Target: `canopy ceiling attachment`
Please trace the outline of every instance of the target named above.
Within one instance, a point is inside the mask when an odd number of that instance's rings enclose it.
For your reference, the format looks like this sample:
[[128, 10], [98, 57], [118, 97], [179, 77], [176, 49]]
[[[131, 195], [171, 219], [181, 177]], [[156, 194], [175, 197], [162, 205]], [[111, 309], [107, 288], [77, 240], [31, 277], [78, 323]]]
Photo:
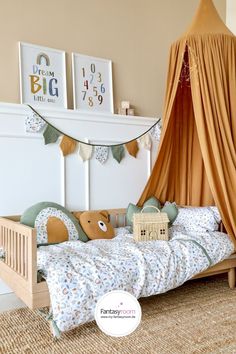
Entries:
[[157, 159], [151, 175], [138, 203], [140, 206], [150, 195], [156, 195], [163, 203], [167, 200], [176, 202], [181, 205], [217, 205], [221, 213], [227, 232], [231, 235], [236, 248], [236, 106], [236, 38], [225, 25], [218, 14], [214, 5], [211, 0], [201, 0], [197, 13], [190, 27], [179, 40], [172, 44], [170, 52], [166, 94], [163, 118], [163, 127]]
[[224, 34], [228, 34], [232, 35], [231, 31], [229, 30], [219, 15], [212, 1], [213, 0], [201, 0], [195, 16], [191, 24], [187, 30], [185, 34], [185, 35], [204, 34], [209, 33], [214, 34], [219, 33]]

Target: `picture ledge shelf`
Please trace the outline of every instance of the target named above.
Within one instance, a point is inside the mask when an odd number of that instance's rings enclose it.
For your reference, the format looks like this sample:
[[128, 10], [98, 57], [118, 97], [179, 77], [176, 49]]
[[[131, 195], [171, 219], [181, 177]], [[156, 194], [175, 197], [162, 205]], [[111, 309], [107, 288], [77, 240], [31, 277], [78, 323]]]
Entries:
[[[128, 141], [136, 138], [147, 131], [157, 122], [158, 118], [134, 116], [127, 116], [115, 114], [98, 112], [91, 112], [79, 110], [53, 108], [49, 107], [41, 108], [43, 107], [31, 106], [50, 123], [56, 128], [62, 131], [66, 135], [68, 135], [74, 138], [92, 142], [92, 140], [107, 142], [116, 142]], [[4, 120], [5, 122], [4, 126], [10, 128], [9, 124], [11, 119], [11, 127], [14, 132], [14, 121], [18, 126], [19, 122], [19, 119], [22, 119], [22, 126], [24, 131], [24, 121], [27, 116], [32, 115], [31, 109], [26, 104], [20, 104], [0, 102], [0, 122]], [[9, 121], [5, 121], [7, 118]]]

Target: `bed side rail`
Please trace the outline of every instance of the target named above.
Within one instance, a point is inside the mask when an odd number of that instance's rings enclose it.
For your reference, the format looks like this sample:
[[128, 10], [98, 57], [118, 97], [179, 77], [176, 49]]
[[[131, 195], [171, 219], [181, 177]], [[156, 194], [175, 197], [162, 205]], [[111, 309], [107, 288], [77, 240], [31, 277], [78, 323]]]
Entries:
[[109, 209], [107, 210], [109, 214], [110, 221], [114, 228], [115, 227], [122, 227], [126, 226], [126, 210], [125, 208], [121, 208], [119, 209]]
[[[127, 225], [126, 214], [126, 210], [128, 209], [122, 208], [118, 209], [109, 209], [107, 210], [109, 214], [111, 223], [112, 223], [113, 227], [122, 227]], [[227, 233], [227, 232], [222, 221], [221, 221], [219, 225], [219, 231], [222, 232]]]
[[8, 218], [4, 218], [0, 217], [0, 247], [2, 247], [4, 252], [4, 264], [10, 268], [21, 277], [29, 284], [29, 288], [33, 290], [33, 286], [37, 283], [37, 253], [36, 234], [36, 230], [27, 226], [21, 224], [15, 221]]

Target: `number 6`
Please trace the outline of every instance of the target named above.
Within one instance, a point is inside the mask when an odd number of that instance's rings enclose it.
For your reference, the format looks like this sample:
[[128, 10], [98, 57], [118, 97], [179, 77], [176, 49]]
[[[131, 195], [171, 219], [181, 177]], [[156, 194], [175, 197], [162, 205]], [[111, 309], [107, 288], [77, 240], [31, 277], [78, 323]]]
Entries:
[[103, 84], [101, 84], [101, 93], [105, 93], [105, 88]]

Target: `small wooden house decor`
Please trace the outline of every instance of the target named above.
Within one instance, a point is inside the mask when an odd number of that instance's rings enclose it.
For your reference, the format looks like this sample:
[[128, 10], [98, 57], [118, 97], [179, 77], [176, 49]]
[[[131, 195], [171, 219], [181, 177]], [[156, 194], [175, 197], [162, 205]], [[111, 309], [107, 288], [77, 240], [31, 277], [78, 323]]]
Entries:
[[[133, 225], [134, 239], [137, 241], [161, 240], [169, 240], [168, 233], [168, 224], [169, 220], [166, 213], [162, 212], [157, 208], [152, 206], [147, 206], [142, 209], [141, 213], [135, 213], [133, 216]], [[145, 208], [155, 208], [157, 211], [157, 213], [143, 213]]]

